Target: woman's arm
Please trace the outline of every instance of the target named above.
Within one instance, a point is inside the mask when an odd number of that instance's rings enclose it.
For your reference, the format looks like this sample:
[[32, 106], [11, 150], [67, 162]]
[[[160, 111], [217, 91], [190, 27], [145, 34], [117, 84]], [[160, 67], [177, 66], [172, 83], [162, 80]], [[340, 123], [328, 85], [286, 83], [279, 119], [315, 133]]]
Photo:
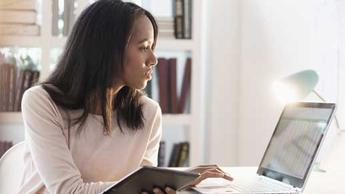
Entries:
[[98, 194], [113, 183], [96, 182], [90, 183], [84, 183], [79, 170], [75, 164], [63, 133], [63, 121], [58, 109], [49, 96], [42, 88], [36, 87], [25, 92], [22, 102], [22, 113], [25, 127], [26, 137], [35, 166], [42, 180], [49, 192], [53, 194], [59, 193], [70, 194], [68, 193]]
[[162, 133], [162, 113], [160, 108], [158, 104], [155, 104], [155, 109], [153, 117], [153, 122], [147, 124], [151, 125], [146, 127], [151, 130], [149, 141], [147, 144], [147, 147], [141, 166], [149, 165], [150, 166], [157, 166], [158, 155], [159, 145], [161, 139]]

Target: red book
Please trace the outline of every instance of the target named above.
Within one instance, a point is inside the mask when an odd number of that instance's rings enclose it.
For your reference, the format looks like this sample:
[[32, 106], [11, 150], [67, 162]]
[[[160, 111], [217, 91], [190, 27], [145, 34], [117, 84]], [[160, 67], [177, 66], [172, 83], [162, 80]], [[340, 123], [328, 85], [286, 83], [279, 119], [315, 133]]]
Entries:
[[21, 70], [19, 76], [19, 80], [18, 80], [15, 103], [15, 111], [21, 111], [21, 103], [22, 97], [26, 89], [30, 88], [30, 87], [32, 79], [33, 72], [32, 71], [28, 69], [23, 69], [25, 70]]
[[0, 65], [0, 111], [6, 111], [6, 81], [6, 67], [7, 65], [3, 63], [1, 64]]
[[16, 88], [17, 71], [17, 69], [16, 65], [10, 65], [9, 74], [9, 92], [8, 107], [8, 111], [14, 111], [15, 92]]
[[170, 113], [178, 113], [178, 106], [177, 87], [177, 60], [176, 58], [172, 58], [170, 59], [169, 60], [169, 107]]
[[182, 0], [174, 0], [174, 19], [174, 30], [175, 38], [178, 39], [183, 39], [184, 37], [184, 32], [183, 9], [184, 9], [183, 5], [184, 1]]
[[184, 72], [184, 76], [183, 76], [181, 92], [180, 98], [178, 104], [178, 113], [183, 113], [185, 110], [186, 101], [189, 93], [190, 93], [191, 79], [191, 66], [192, 62], [191, 58], [188, 58], [186, 61]]
[[159, 97], [159, 103], [161, 107], [162, 111], [162, 113], [168, 113], [169, 109], [168, 100], [169, 102], [168, 93], [168, 88], [169, 84], [168, 79], [169, 81], [168, 70], [168, 60], [164, 58], [158, 58], [157, 73], [158, 71], [158, 79]]
[[22, 69], [18, 69], [18, 79], [16, 83], [15, 97], [14, 104], [14, 111], [18, 111], [20, 110], [21, 102], [20, 103], [21, 99], [21, 94], [22, 94], [21, 92], [23, 87], [24, 77], [24, 70]]
[[1, 90], [1, 98], [0, 98], [2, 106], [1, 109], [3, 111], [9, 111], [9, 107], [10, 97], [10, 91], [11, 73], [11, 66], [13, 65], [6, 63], [5, 63], [0, 66], [2, 66], [1, 71], [1, 85], [2, 83]]
[[31, 82], [30, 87], [34, 86], [39, 82], [40, 72], [40, 71], [35, 70], [33, 71], [32, 72], [32, 78]]

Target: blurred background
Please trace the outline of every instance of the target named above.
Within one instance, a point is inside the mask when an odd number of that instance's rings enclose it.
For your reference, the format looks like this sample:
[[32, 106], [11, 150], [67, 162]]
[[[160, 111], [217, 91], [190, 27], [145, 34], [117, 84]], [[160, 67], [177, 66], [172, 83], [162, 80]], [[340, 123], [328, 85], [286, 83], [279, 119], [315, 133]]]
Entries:
[[[163, 134], [159, 159], [160, 166], [186, 166], [204, 163], [216, 163], [223, 166], [253, 166], [258, 165], [274, 129], [285, 102], [279, 101], [271, 87], [275, 81], [300, 71], [311, 69], [318, 73], [319, 79], [315, 89], [326, 101], [338, 103], [337, 114], [339, 125], [332, 124], [318, 160], [323, 168], [345, 169], [342, 165], [345, 161], [345, 141], [343, 129], [345, 129], [345, 0], [134, 0], [133, 2], [151, 11], [157, 20], [160, 30], [156, 53], [159, 60], [153, 79], [145, 90], [146, 94], [160, 103], [163, 113]], [[20, 112], [20, 102], [22, 93], [28, 88], [44, 80], [55, 67], [74, 21], [85, 7], [95, 1], [81, 0], [0, 0], [0, 141], [0, 155], [12, 145], [24, 139], [24, 129]], [[321, 101], [317, 96], [311, 94], [298, 101]]]

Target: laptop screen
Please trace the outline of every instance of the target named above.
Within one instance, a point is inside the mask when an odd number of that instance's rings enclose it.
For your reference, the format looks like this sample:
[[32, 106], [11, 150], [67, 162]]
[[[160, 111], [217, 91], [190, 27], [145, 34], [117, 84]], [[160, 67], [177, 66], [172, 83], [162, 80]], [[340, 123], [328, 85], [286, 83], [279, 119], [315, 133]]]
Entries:
[[279, 181], [285, 182], [295, 187], [302, 188], [308, 175], [317, 152], [320, 146], [333, 114], [335, 108], [335, 104], [329, 103], [294, 103], [286, 106], [283, 111], [260, 164], [258, 171], [258, 175], [264, 175]]

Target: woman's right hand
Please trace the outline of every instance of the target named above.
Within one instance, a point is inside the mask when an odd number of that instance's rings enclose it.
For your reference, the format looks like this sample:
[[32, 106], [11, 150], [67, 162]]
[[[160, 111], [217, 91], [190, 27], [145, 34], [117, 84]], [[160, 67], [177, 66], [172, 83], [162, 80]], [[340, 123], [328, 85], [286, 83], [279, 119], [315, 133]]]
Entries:
[[[217, 165], [198, 165], [200, 166], [193, 167], [186, 170], [188, 172], [199, 174], [197, 178], [178, 189], [179, 190], [183, 190], [195, 186], [204, 180], [208, 178], [223, 178], [227, 180], [232, 181], [233, 179], [229, 174], [225, 172]], [[164, 188], [164, 192], [162, 189], [158, 188], [154, 188], [153, 191], [154, 194], [176, 194], [176, 190], [173, 189], [169, 187], [165, 187], [167, 188]], [[140, 194], [148, 194], [148, 192], [143, 192]]]
[[185, 185], [178, 190], [181, 190], [196, 186], [198, 184], [204, 180], [208, 178], [223, 178], [227, 180], [232, 181], [233, 179], [229, 174], [225, 172], [217, 165], [201, 165], [187, 169], [186, 171], [195, 173], [199, 174], [199, 176], [191, 182]]

